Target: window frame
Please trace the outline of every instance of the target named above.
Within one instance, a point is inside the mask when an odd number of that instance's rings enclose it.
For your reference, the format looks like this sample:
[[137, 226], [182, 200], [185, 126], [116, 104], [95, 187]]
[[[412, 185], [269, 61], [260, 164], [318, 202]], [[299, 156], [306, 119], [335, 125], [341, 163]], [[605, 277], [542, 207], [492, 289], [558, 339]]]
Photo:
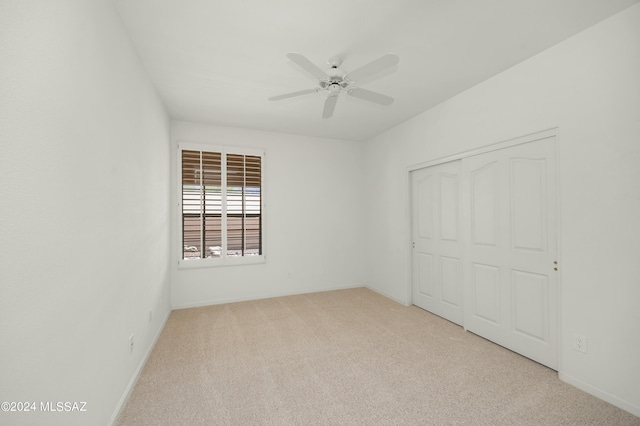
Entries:
[[[178, 142], [177, 147], [176, 169], [177, 229], [177, 237], [178, 269], [185, 269], [239, 265], [247, 265], [265, 263], [266, 259], [265, 252], [265, 204], [265, 153], [263, 149], [233, 146], [213, 145], [204, 143], [184, 142]], [[222, 174], [222, 214], [221, 219], [223, 248], [221, 258], [184, 259], [183, 222], [182, 151], [221, 152]], [[246, 256], [228, 256], [226, 251], [227, 227], [226, 219], [227, 211], [227, 154], [259, 156], [261, 160], [260, 174], [261, 183], [260, 187], [261, 245], [261, 254]]]

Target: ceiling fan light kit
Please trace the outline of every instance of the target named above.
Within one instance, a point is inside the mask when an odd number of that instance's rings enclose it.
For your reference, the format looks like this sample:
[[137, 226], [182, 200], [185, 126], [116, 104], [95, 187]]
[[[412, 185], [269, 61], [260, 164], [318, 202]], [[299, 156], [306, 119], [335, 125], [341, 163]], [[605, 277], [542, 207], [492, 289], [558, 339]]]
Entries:
[[372, 77], [379, 72], [395, 65], [399, 62], [399, 56], [392, 54], [387, 54], [351, 72], [347, 72], [339, 67], [343, 60], [337, 56], [332, 57], [327, 61], [330, 67], [326, 72], [322, 70], [303, 55], [296, 53], [288, 53], [287, 57], [310, 74], [318, 79], [319, 84], [318, 88], [302, 90], [269, 98], [270, 102], [318, 92], [324, 90], [328, 92], [323, 109], [322, 118], [329, 118], [333, 115], [339, 94], [343, 92], [350, 96], [382, 105], [389, 105], [394, 102], [393, 98], [376, 92], [361, 88], [356, 86], [357, 82], [368, 77]]

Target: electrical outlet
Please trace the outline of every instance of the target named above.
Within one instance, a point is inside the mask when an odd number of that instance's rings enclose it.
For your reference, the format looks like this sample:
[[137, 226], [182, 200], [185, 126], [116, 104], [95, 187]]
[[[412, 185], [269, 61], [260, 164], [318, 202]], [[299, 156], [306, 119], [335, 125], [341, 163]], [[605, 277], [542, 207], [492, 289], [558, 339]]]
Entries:
[[129, 338], [129, 351], [131, 355], [133, 353], [134, 345], [134, 336], [132, 333]]
[[574, 334], [574, 349], [581, 352], [586, 353], [587, 353], [587, 339], [584, 335]]

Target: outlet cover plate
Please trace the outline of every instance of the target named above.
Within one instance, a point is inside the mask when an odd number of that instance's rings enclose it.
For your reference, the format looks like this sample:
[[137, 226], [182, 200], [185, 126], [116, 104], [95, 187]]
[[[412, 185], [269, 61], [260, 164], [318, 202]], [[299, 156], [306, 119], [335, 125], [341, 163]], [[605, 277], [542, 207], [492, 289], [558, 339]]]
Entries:
[[574, 334], [574, 349], [577, 351], [582, 352], [586, 354], [587, 352], [587, 339], [585, 336], [578, 334]]

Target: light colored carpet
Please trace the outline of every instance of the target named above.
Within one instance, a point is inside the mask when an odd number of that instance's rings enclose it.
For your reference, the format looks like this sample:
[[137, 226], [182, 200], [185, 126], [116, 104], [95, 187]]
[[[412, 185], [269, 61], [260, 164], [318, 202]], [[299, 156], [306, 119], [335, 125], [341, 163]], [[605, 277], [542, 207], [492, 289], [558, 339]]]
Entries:
[[640, 419], [560, 381], [556, 372], [476, 336], [449, 322], [416, 307], [406, 307], [364, 288], [360, 288], [178, 310], [172, 313], [117, 423], [122, 425], [376, 425], [640, 425]]

